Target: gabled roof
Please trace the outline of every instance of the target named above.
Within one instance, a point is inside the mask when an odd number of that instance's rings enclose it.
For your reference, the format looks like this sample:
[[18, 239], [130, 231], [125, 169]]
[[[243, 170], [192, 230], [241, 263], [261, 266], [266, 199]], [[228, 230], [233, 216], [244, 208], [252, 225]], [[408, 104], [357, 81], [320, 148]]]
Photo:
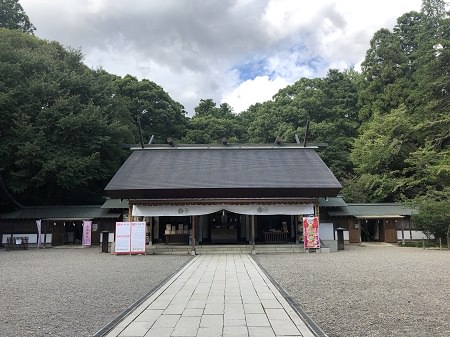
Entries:
[[98, 205], [89, 205], [85, 206], [46, 206], [26, 207], [17, 210], [13, 212], [0, 214], [0, 219], [31, 219], [54, 220], [82, 220], [106, 218], [118, 218], [121, 214], [113, 213], [109, 213], [107, 209], [103, 209]]
[[330, 211], [327, 213], [331, 216], [353, 216], [357, 218], [392, 218], [397, 217], [399, 218], [412, 215], [415, 211], [414, 209], [406, 207], [399, 203], [378, 203], [370, 204], [366, 203], [360, 204], [352, 204], [348, 203], [347, 207], [341, 207], [335, 211]]
[[134, 151], [105, 188], [108, 195], [112, 198], [137, 199], [172, 198], [240, 198], [263, 197], [305, 197], [336, 196], [341, 189], [341, 185], [313, 148], [306, 148], [298, 146], [268, 146], [192, 147], [163, 147]]

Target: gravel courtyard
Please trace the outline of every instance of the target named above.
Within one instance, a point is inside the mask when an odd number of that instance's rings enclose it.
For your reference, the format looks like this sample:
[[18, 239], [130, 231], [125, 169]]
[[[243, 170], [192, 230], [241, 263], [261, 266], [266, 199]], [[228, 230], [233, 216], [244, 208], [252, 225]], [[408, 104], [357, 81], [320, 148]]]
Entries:
[[14, 251], [0, 250], [0, 287], [1, 291], [0, 320], [0, 336], [9, 337], [41, 336], [80, 337], [93, 335], [188, 261], [191, 256], [117, 256], [101, 253], [101, 247], [94, 248], [64, 249], [54, 248], [37, 250], [32, 248], [28, 250]]
[[[346, 246], [343, 252], [328, 254], [255, 255], [255, 259], [304, 309], [319, 326], [331, 337], [394, 336], [450, 336], [450, 252], [386, 246]], [[80, 249], [51, 249], [17, 251], [0, 251], [0, 282], [1, 286], [0, 335], [5, 337], [20, 336], [53, 336], [70, 337], [91, 336], [188, 261], [191, 256], [116, 256], [100, 253], [100, 248]]]
[[371, 246], [363, 247], [346, 245], [343, 252], [328, 254], [275, 255], [257, 255], [255, 259], [288, 293], [330, 337], [353, 337], [374, 336], [423, 337], [450, 337], [450, 252], [391, 246]]

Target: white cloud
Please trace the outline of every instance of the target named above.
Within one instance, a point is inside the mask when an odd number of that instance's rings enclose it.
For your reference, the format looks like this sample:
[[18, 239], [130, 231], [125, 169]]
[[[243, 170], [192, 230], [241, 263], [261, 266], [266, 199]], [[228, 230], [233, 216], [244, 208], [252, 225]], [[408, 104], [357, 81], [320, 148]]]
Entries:
[[[292, 0], [163, 0], [76, 0], [20, 0], [31, 21], [37, 28], [36, 35], [42, 38], [60, 41], [63, 45], [81, 49], [85, 57], [86, 64], [94, 68], [101, 67], [110, 72], [120, 75], [131, 74], [141, 79], [147, 78], [162, 86], [173, 98], [185, 106], [188, 112], [192, 112], [201, 99], [211, 98], [218, 102], [226, 101], [238, 111], [247, 106], [268, 99], [273, 96], [280, 87], [294, 82], [301, 77], [324, 76], [330, 67], [343, 69], [361, 62], [375, 31], [383, 27], [392, 28], [397, 17], [410, 10], [420, 10], [421, 0], [371, 1], [335, 0], [318, 0], [311, 2]], [[237, 70], [246, 71], [253, 61], [257, 63], [256, 72], [246, 76]]]
[[254, 104], [257, 102], [262, 102], [271, 100], [273, 95], [283, 88], [287, 86], [288, 82], [282, 78], [277, 78], [271, 81], [268, 76], [259, 76], [254, 79], [243, 82], [239, 86], [228, 93], [225, 93], [221, 101], [229, 104], [234, 108], [234, 112], [238, 113], [246, 110], [249, 106]]

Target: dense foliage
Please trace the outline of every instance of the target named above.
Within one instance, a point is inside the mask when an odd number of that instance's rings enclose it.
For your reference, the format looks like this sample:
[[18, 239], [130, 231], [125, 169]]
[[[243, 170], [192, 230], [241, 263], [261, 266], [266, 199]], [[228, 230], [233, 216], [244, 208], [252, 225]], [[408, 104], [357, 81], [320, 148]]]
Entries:
[[448, 230], [450, 227], [450, 211], [449, 213], [450, 206], [450, 202], [447, 198], [447, 200], [442, 200], [431, 202], [428, 200], [422, 200], [424, 201], [416, 204], [419, 212], [417, 214], [413, 214], [412, 218], [415, 225], [418, 230], [422, 230], [426, 235], [430, 237], [432, 236], [436, 239], [441, 239], [445, 240]]
[[23, 32], [32, 34], [35, 28], [31, 23], [28, 17], [20, 4], [18, 0], [0, 0], [0, 28], [5, 28], [15, 30], [19, 30]]
[[245, 139], [246, 128], [242, 122], [240, 116], [233, 113], [232, 108], [228, 104], [224, 103], [217, 107], [215, 102], [211, 99], [204, 100], [201, 100], [199, 104], [195, 109], [195, 114], [190, 120], [186, 133], [181, 142], [198, 144], [219, 143], [226, 138], [228, 142], [235, 143], [240, 142]]
[[151, 134], [161, 141], [169, 136], [180, 137], [185, 133], [186, 119], [182, 106], [173, 100], [156, 84], [147, 80], [140, 81], [128, 75], [122, 78], [109, 74], [102, 70], [91, 70], [83, 64], [80, 52], [75, 50], [65, 50], [60, 44], [41, 40], [31, 35], [0, 28], [0, 108], [2, 115], [0, 121], [0, 167], [4, 168], [4, 180], [8, 187], [22, 203], [80, 203], [99, 202], [105, 185], [128, 155], [128, 151], [124, 144], [136, 143], [138, 139], [137, 119], [140, 118], [145, 139], [149, 139]]
[[[122, 78], [100, 70], [92, 70], [83, 65], [80, 51], [64, 49], [59, 43], [43, 41], [31, 35], [34, 28], [16, 0], [1, 0], [0, 57], [0, 168], [7, 187], [22, 203], [88, 203], [101, 197], [103, 188], [128, 154], [125, 144], [140, 142], [137, 121], [141, 123], [144, 143], [154, 134], [155, 142], [162, 143], [170, 136], [178, 142], [193, 143], [219, 143], [224, 137], [230, 142], [273, 143], [278, 135], [286, 142], [295, 142], [296, 134], [302, 142], [306, 124], [310, 121], [309, 142], [329, 144], [320, 150], [321, 156], [344, 186], [343, 192], [347, 202], [405, 201], [420, 208], [422, 215], [446, 211], [450, 197], [450, 19], [443, 0], [424, 0], [420, 12], [413, 11], [400, 16], [393, 30], [381, 29], [374, 34], [360, 72], [331, 70], [322, 78], [303, 78], [281, 90], [269, 101], [251, 106], [247, 111], [236, 115], [226, 102], [218, 106], [212, 99], [201, 99], [192, 118], [186, 118], [182, 105], [174, 100], [158, 85], [148, 80], [140, 80], [128, 75]], [[433, 228], [434, 235], [444, 232]], [[416, 217], [419, 226], [423, 218]], [[444, 217], [441, 226], [449, 219]]]

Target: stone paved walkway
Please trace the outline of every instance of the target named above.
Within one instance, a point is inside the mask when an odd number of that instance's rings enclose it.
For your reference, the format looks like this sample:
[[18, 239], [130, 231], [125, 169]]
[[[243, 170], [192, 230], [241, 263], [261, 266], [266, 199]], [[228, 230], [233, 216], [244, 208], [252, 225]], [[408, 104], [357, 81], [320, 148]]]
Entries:
[[170, 337], [175, 336], [220, 337], [237, 336], [253, 337], [295, 336], [312, 337], [316, 336], [307, 326], [264, 273], [249, 255], [225, 254], [223, 255], [200, 255], [195, 258], [125, 318], [105, 336], [110, 337]]

